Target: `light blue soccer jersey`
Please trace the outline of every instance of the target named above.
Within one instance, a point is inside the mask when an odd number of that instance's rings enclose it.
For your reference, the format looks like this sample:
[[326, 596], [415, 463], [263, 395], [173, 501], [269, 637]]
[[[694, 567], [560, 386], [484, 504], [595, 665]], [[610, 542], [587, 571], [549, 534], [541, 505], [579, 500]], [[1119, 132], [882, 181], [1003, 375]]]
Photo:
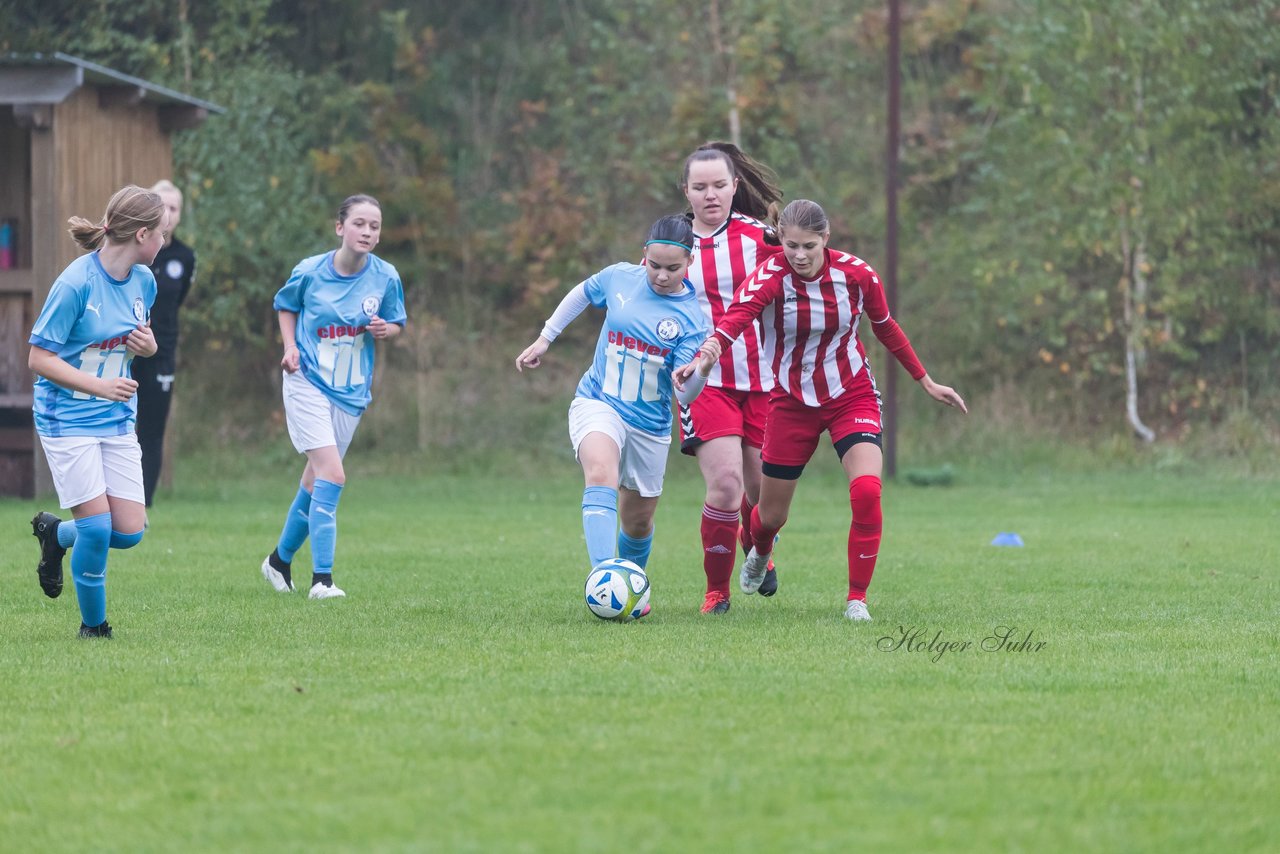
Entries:
[[337, 406], [349, 414], [359, 416], [368, 405], [375, 362], [374, 340], [365, 327], [375, 314], [388, 322], [403, 326], [406, 320], [402, 283], [395, 267], [370, 253], [363, 271], [351, 276], [341, 276], [334, 270], [332, 252], [302, 260], [294, 269], [288, 281], [275, 295], [273, 308], [298, 313], [296, 338], [303, 375]]
[[670, 435], [671, 426], [672, 370], [691, 361], [709, 332], [695, 291], [687, 279], [683, 293], [668, 296], [657, 293], [650, 287], [644, 266], [621, 262], [597, 273], [584, 282], [587, 297], [594, 306], [607, 309], [591, 368], [582, 377], [575, 395], [600, 400], [612, 406], [627, 424], [653, 435]]
[[[127, 351], [127, 338], [140, 322], [148, 322], [157, 291], [155, 277], [145, 265], [134, 265], [127, 280], [120, 281], [109, 277], [95, 251], [73, 261], [56, 280], [28, 338], [30, 344], [54, 353], [81, 372], [94, 377], [113, 379], [131, 376], [132, 354]], [[33, 410], [37, 432], [44, 436], [112, 436], [133, 433], [136, 414], [136, 396], [125, 402], [112, 401], [61, 387], [42, 377], [35, 378]]]

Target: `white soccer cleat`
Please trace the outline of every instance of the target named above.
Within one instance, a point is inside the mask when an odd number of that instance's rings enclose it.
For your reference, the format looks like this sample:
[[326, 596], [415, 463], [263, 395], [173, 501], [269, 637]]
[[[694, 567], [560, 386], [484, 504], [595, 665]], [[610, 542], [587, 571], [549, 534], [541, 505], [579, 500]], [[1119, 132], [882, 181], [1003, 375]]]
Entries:
[[768, 554], [760, 555], [753, 546], [746, 558], [740, 572], [740, 588], [746, 594], [751, 595], [758, 591], [766, 576], [770, 555]]
[[269, 555], [262, 563], [261, 568], [262, 574], [277, 592], [287, 593], [292, 592], [294, 588], [291, 583], [291, 579], [277, 570], [271, 563], [271, 559]]
[[873, 621], [863, 600], [849, 600], [845, 612], [845, 618], [855, 621]]
[[311, 586], [308, 599], [323, 599], [345, 597], [345, 592], [335, 585], [324, 585], [323, 583], [317, 582]]

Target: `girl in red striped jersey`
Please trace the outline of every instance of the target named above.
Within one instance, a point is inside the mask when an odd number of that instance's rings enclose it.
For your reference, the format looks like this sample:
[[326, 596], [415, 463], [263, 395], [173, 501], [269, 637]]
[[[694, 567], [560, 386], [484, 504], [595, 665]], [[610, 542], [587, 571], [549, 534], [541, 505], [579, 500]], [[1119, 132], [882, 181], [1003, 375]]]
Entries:
[[902, 330], [890, 315], [883, 287], [877, 275], [865, 262], [848, 253], [828, 249], [829, 223], [821, 207], [810, 200], [795, 200], [784, 209], [779, 221], [783, 252], [762, 262], [746, 279], [695, 362], [676, 370], [681, 378], [720, 359], [721, 352], [761, 317], [777, 383], [771, 394], [764, 442], [760, 500], [752, 519], [753, 544], [740, 574], [740, 587], [746, 594], [756, 593], [765, 577], [774, 537], [786, 521], [797, 483], [823, 432], [829, 432], [850, 483], [852, 519], [848, 543], [848, 592], [845, 615], [852, 620], [871, 620], [864, 601], [879, 550], [882, 522], [880, 502], [882, 461], [879, 395], [856, 330], [864, 313], [877, 337], [932, 398], [967, 413], [964, 401], [955, 390], [931, 380]]
[[[705, 390], [691, 405], [680, 407], [681, 452], [696, 456], [707, 487], [700, 528], [707, 586], [702, 613], [719, 614], [727, 612], [737, 544], [746, 552], [751, 547], [751, 511], [759, 497], [764, 422], [773, 381], [772, 369], [762, 347], [761, 327], [750, 323], [714, 366]], [[775, 218], [781, 195], [774, 174], [729, 142], [707, 142], [686, 159], [680, 185], [691, 207], [695, 238], [694, 257], [687, 276], [694, 284], [709, 326], [717, 324], [731, 305], [735, 289], [762, 260], [780, 251], [775, 233], [767, 223]], [[759, 592], [769, 597], [777, 590], [777, 577], [771, 562]]]

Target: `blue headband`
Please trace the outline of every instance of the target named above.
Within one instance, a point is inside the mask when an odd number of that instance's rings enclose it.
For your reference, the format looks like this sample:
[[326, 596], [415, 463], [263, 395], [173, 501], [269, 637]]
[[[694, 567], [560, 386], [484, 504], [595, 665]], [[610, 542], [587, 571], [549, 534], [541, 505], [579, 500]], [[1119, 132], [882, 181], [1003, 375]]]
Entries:
[[651, 239], [646, 242], [645, 246], [656, 243], [678, 246], [683, 249], [690, 252], [692, 251], [692, 247], [693, 246], [674, 241], [662, 239]]

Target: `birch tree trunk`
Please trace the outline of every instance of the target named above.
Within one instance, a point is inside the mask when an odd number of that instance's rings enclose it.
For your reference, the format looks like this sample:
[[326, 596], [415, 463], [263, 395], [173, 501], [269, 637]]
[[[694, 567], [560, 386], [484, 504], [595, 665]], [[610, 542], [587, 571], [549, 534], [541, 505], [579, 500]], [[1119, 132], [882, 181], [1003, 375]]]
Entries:
[[730, 140], [735, 146], [741, 147], [741, 139], [740, 116], [737, 102], [736, 85], [737, 72], [734, 48], [736, 44], [736, 31], [731, 31], [729, 35], [730, 48], [726, 48], [721, 33], [720, 0], [711, 0], [709, 11], [709, 21], [714, 52], [725, 62], [725, 88], [728, 105], [728, 113], [727, 117]]
[[[1126, 274], [1123, 281], [1125, 336], [1126, 415], [1135, 433], [1145, 442], [1154, 442], [1155, 432], [1143, 423], [1138, 412], [1138, 371], [1146, 364], [1145, 329], [1149, 288], [1145, 224], [1143, 216], [1143, 182], [1139, 174], [1130, 177], [1130, 202], [1121, 219], [1121, 242]], [[1137, 151], [1136, 160], [1140, 174], [1149, 163], [1142, 68], [1137, 68], [1134, 75], [1134, 133]]]
[[1144, 238], [1138, 236], [1135, 244], [1130, 235], [1130, 227], [1127, 221], [1122, 223], [1120, 236], [1125, 263], [1125, 275], [1122, 281], [1125, 333], [1126, 418], [1136, 433], [1144, 442], [1152, 442], [1155, 437], [1154, 431], [1143, 423], [1138, 412], [1138, 370], [1145, 361], [1145, 349], [1143, 343], [1148, 283], [1144, 269], [1147, 265]]

